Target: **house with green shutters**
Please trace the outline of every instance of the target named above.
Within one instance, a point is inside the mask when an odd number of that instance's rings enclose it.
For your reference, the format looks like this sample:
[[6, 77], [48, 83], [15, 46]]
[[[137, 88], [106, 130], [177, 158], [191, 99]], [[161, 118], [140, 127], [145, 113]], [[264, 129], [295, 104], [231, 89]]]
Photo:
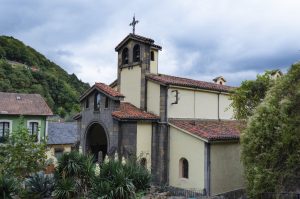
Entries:
[[47, 137], [47, 130], [48, 126], [47, 117], [53, 114], [51, 110], [41, 95], [37, 94], [28, 94], [12, 93], [0, 92], [0, 143], [4, 141], [5, 137], [10, 135], [13, 131], [17, 129], [21, 122], [21, 115], [25, 124], [28, 129], [29, 133], [36, 136], [36, 141], [38, 142]]

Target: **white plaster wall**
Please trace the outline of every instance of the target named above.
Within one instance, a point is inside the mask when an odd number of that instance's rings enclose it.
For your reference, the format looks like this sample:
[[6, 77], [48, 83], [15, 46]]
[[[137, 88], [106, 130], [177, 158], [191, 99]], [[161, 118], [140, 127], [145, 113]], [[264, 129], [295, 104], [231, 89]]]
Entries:
[[227, 95], [220, 95], [220, 118], [223, 119], [233, 119], [233, 109], [231, 106], [230, 108], [231, 100], [229, 100], [229, 96]]
[[[169, 174], [169, 182], [171, 186], [188, 189], [202, 190], [204, 187], [204, 155], [205, 143], [202, 141], [173, 127], [170, 127], [170, 151]], [[180, 178], [179, 173], [179, 160], [183, 157], [187, 159], [189, 164], [189, 179]]]
[[196, 113], [195, 117], [197, 118], [210, 119], [218, 119], [218, 98], [217, 94], [213, 93], [197, 91], [195, 93], [195, 107]]
[[141, 83], [141, 68], [138, 66], [136, 66], [130, 69], [128, 68], [123, 68], [121, 72], [121, 76], [120, 91], [125, 97], [124, 101], [132, 103], [134, 105], [139, 108], [140, 107], [140, 103]]
[[[187, 90], [175, 88], [171, 88], [169, 89], [168, 90], [168, 111], [167, 111], [169, 119], [170, 118], [194, 118], [194, 92], [191, 90]], [[179, 97], [178, 104], [172, 104], [173, 101], [174, 103], [176, 99], [175, 96], [175, 92], [172, 93], [173, 90], [178, 90], [179, 92]]]
[[211, 144], [211, 194], [213, 195], [244, 187], [243, 168], [240, 159], [240, 145], [237, 141], [236, 143], [225, 143]]
[[152, 131], [152, 123], [138, 123], [137, 126], [137, 153], [136, 155], [141, 158], [143, 158], [142, 157], [147, 159], [147, 167], [150, 171], [151, 169], [151, 149]]
[[152, 82], [150, 81], [148, 81], [147, 84], [147, 111], [150, 112], [151, 112], [159, 116], [160, 114], [160, 85]]

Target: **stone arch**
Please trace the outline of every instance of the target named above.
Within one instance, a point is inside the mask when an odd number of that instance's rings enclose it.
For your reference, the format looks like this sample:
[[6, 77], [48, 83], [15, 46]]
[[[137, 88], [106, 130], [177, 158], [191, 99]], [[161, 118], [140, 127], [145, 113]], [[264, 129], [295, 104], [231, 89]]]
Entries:
[[108, 131], [104, 124], [98, 121], [92, 121], [87, 127], [85, 132], [84, 141], [84, 147], [83, 145], [84, 150], [84, 154], [89, 154], [94, 156], [96, 162], [98, 160], [99, 153], [101, 150], [102, 154], [102, 161], [107, 154], [109, 150], [109, 146], [110, 144]]

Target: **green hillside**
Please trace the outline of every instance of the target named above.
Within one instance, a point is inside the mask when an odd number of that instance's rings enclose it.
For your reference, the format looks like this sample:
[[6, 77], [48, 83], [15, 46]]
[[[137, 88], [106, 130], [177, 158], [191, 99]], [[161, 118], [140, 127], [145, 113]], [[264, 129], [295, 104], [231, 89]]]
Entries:
[[44, 56], [32, 48], [23, 44], [22, 42], [12, 37], [0, 36], [0, 91], [5, 92], [34, 93], [38, 93], [42, 95], [55, 113], [62, 116], [69, 115], [80, 110], [79, 97], [84, 91], [89, 88], [89, 85], [79, 80], [75, 74], [70, 75], [59, 66], [49, 60]]

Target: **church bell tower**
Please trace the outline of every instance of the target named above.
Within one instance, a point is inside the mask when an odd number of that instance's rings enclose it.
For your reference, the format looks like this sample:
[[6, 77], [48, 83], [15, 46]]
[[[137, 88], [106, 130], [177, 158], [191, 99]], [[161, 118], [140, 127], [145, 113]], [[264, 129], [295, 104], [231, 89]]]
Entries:
[[154, 43], [153, 39], [148, 38], [135, 34], [135, 26], [138, 22], [134, 16], [133, 21], [130, 25], [133, 26], [133, 32], [128, 35], [117, 45], [115, 49], [118, 54], [118, 91], [125, 95], [125, 99], [124, 100], [131, 103], [137, 107], [145, 111], [146, 83], [146, 74], [151, 73], [158, 74], [158, 53], [162, 48]]

